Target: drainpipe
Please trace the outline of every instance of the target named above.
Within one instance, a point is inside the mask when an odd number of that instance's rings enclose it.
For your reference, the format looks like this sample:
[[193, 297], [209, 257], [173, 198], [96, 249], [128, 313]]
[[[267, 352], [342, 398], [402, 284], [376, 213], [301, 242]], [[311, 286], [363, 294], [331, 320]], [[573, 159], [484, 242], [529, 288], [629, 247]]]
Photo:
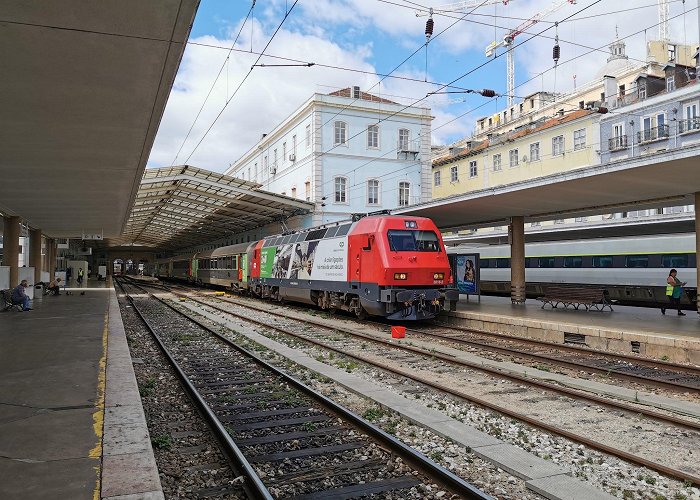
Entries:
[[631, 133], [631, 154], [633, 158], [634, 156], [634, 143], [635, 139], [634, 130], [634, 124], [635, 124], [634, 120], [630, 120], [629, 125], [630, 123]]

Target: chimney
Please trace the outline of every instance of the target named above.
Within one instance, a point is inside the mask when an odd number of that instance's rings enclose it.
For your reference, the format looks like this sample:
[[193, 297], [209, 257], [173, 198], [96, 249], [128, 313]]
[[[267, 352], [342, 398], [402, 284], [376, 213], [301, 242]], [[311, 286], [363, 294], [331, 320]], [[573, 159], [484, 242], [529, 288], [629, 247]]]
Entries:
[[613, 102], [617, 96], [618, 91], [617, 87], [616, 78], [611, 76], [605, 75], [603, 78], [605, 98], [605, 102]]
[[360, 87], [358, 86], [353, 86], [353, 90], [352, 97], [355, 99], [360, 99]]

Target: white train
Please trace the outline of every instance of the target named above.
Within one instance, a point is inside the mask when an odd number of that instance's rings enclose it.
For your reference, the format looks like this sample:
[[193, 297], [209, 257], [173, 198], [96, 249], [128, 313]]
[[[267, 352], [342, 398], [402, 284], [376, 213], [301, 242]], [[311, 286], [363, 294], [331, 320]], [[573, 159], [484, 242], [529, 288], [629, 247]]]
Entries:
[[[687, 306], [694, 306], [697, 295], [696, 251], [694, 234], [674, 234], [657, 236], [588, 239], [526, 244], [526, 280], [528, 297], [541, 296], [548, 284], [604, 287], [611, 299], [625, 305], [637, 305], [656, 306], [667, 301], [665, 294], [666, 279], [671, 268], [678, 269], [678, 278], [688, 283], [681, 301]], [[482, 293], [486, 295], [510, 295], [510, 245], [479, 246], [465, 244], [448, 248], [448, 254], [480, 253], [480, 276]]]

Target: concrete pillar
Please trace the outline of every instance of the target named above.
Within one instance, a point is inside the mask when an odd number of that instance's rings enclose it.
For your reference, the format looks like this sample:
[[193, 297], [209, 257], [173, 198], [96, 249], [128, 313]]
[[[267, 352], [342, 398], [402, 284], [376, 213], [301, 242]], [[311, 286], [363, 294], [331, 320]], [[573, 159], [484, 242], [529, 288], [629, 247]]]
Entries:
[[41, 257], [42, 235], [41, 229], [32, 229], [30, 232], [30, 244], [29, 265], [34, 267], [34, 284], [35, 284], [41, 281], [41, 273], [43, 269], [42, 261]]
[[524, 216], [516, 216], [511, 218], [510, 230], [511, 250], [511, 299], [513, 304], [524, 304], [526, 299], [525, 276], [525, 255], [524, 232]]
[[18, 269], [19, 253], [20, 219], [16, 216], [4, 216], [3, 246], [3, 265], [10, 267], [10, 287], [13, 288], [19, 284], [19, 273]]
[[[695, 205], [694, 209], [695, 215], [695, 227], [696, 249], [696, 263], [698, 260], [698, 255], [700, 255], [700, 192], [695, 192]], [[697, 288], [700, 293], [700, 265], [696, 264], [696, 268]], [[699, 292], [696, 301], [696, 307], [700, 315], [700, 294]]]
[[49, 237], [46, 242], [46, 269], [49, 273], [50, 279], [53, 279], [54, 275], [56, 256], [55, 239]]

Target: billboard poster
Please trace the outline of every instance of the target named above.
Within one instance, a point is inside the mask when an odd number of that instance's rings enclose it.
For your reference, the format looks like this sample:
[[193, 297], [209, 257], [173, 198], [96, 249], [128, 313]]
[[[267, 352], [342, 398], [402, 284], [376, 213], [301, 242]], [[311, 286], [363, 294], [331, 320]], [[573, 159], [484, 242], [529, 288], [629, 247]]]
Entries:
[[480, 286], [479, 288], [480, 275], [479, 254], [462, 254], [460, 255], [453, 255], [453, 266], [456, 287], [460, 293], [467, 294], [480, 294]]
[[347, 260], [348, 250], [347, 237], [341, 237], [320, 241], [315, 253], [315, 257], [311, 274], [314, 280], [335, 281], [347, 281]]
[[326, 240], [302, 242], [294, 244], [282, 245], [278, 247], [266, 247], [261, 250], [260, 269], [260, 278], [268, 278], [304, 280], [347, 281], [347, 237], [340, 237]]
[[260, 278], [268, 278], [272, 277], [272, 270], [277, 247], [267, 247], [261, 249], [260, 260]]
[[316, 255], [316, 248], [318, 247], [319, 241], [306, 241], [296, 244], [292, 255], [290, 272], [289, 273], [289, 279], [308, 280], [312, 279], [313, 266]]

